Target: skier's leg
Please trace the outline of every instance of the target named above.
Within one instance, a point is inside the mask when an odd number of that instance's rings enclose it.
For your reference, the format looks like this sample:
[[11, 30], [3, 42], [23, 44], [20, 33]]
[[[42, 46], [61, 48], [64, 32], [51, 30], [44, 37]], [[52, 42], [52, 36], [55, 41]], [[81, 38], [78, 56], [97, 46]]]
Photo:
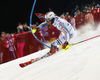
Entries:
[[70, 39], [74, 36], [75, 32], [73, 28], [72, 29], [70, 32], [70, 37], [69, 34], [66, 34], [67, 36], [66, 40], [62, 46], [63, 49], [67, 48], [67, 50], [70, 46], [68, 44]]
[[54, 40], [51, 44], [51, 48], [49, 52], [45, 55], [43, 56], [47, 57], [50, 56], [56, 52], [54, 50], [58, 51], [56, 50], [58, 50], [57, 45], [63, 45], [67, 38], [65, 34], [62, 32], [61, 33], [58, 39]]

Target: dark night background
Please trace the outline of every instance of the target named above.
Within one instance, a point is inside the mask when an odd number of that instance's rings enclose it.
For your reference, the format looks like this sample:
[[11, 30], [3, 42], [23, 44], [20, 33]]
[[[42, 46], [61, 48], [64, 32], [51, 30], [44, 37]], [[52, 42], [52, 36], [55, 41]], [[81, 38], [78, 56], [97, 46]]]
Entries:
[[[0, 2], [0, 34], [1, 32], [1, 31], [5, 31], [7, 33], [12, 33], [10, 32], [18, 30], [16, 29], [18, 25], [19, 22], [23, 23], [21, 24], [27, 23], [29, 26], [30, 17], [31, 9], [33, 5], [34, 0], [12, 0], [14, 1], [10, 0], [3, 0], [1, 1]], [[74, 10], [76, 5], [82, 6], [80, 5], [85, 4], [83, 5], [90, 3], [91, 5], [93, 1], [97, 2], [95, 3], [100, 3], [100, 0], [41, 0], [37, 0], [34, 11], [34, 13], [37, 12], [44, 13], [44, 14], [49, 11], [49, 7], [50, 8], [58, 15], [61, 15], [64, 11], [64, 13], [67, 12], [71, 12], [73, 8]], [[33, 14], [33, 23], [38, 22], [40, 23], [40, 20], [35, 16], [37, 15]]]

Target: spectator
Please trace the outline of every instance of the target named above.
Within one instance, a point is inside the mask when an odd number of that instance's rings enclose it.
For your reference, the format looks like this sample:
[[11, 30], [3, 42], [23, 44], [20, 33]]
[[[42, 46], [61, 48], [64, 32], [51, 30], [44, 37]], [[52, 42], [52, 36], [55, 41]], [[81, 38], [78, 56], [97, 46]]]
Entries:
[[86, 13], [86, 9], [85, 10], [84, 8], [83, 13]]
[[19, 21], [19, 26], [17, 28], [17, 32], [20, 33], [21, 33], [23, 29], [23, 24], [22, 26], [20, 22]]
[[74, 15], [75, 17], [77, 13], [77, 8], [75, 8]]
[[66, 19], [70, 24], [71, 17], [69, 14], [68, 17]]
[[6, 36], [6, 34], [3, 30], [3, 32], [1, 32], [1, 40], [4, 40]]
[[71, 18], [70, 14], [69, 16], [68, 14], [68, 18]]
[[85, 6], [86, 13], [87, 12], [91, 9], [93, 8], [88, 4]]
[[30, 27], [26, 25], [28, 24], [26, 22], [23, 27], [23, 31], [25, 32], [30, 31]]
[[6, 35], [7, 34], [3, 31], [2, 33], [1, 31], [1, 37], [5, 37]]
[[98, 4], [94, 7], [99, 8], [100, 8], [100, 5]]
[[60, 17], [64, 19], [65, 19], [65, 16], [62, 14]]
[[77, 12], [76, 16], [82, 15], [81, 14], [81, 13], [78, 9]]
[[90, 23], [90, 24], [94, 25], [94, 20], [93, 16], [91, 12], [91, 11], [90, 9], [86, 15], [85, 14], [86, 23]]
[[83, 13], [84, 12], [80, 12], [81, 16]]
[[76, 5], [76, 9], [79, 9], [79, 7], [80, 6]]
[[66, 11], [65, 17], [68, 17], [69, 13], [67, 12]]
[[63, 13], [61, 14], [65, 16], [65, 13]]

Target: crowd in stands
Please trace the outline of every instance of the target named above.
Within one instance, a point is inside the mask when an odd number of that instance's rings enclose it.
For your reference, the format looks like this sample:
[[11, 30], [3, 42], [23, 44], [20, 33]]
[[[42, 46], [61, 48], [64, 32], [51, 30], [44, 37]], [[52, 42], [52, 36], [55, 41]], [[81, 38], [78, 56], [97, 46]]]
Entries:
[[[17, 28], [18, 33], [23, 33], [31, 30], [29, 26], [28, 27], [27, 23], [23, 24], [23, 26], [20, 22], [19, 25]], [[39, 23], [37, 21], [35, 25], [34, 23], [32, 26], [32, 28], [36, 28], [37, 27]]]
[[[62, 18], [67, 19], [69, 18], [78, 16], [90, 11], [92, 9], [96, 8], [100, 8], [100, 5], [95, 3], [94, 1], [92, 4], [86, 4], [84, 7], [83, 5], [79, 7], [80, 6], [76, 5], [75, 9], [70, 12], [63, 13], [59, 16]], [[29, 31], [30, 31], [30, 27], [26, 24], [28, 23], [22, 24], [20, 22], [17, 28], [17, 33], [20, 34], [18, 33], [23, 33]], [[5, 36], [9, 34], [7, 33], [3, 31], [2, 30], [1, 35], [0, 37], [4, 37]], [[36, 28], [37, 27], [39, 23], [37, 22], [31, 26], [33, 27], [31, 28]]]
[[84, 5], [86, 6], [82, 5], [79, 7], [80, 6], [76, 5], [75, 9], [70, 12], [70, 15], [69, 12], [63, 13], [59, 16], [63, 18], [71, 17], [69, 16], [74, 17], [75, 17], [83, 14], [91, 10], [92, 9], [96, 8], [100, 8], [100, 4], [96, 4], [94, 1], [92, 4], [88, 4]]
[[[27, 24], [28, 23], [21, 24], [19, 21], [19, 25], [17, 27], [17, 34], [24, 33], [32, 30], [30, 28]], [[0, 38], [1, 36], [2, 38], [7, 36], [8, 34], [9, 36], [9, 33], [7, 33], [4, 31], [2, 31], [1, 34]], [[37, 21], [36, 23], [32, 25], [32, 29], [37, 27], [39, 23]], [[16, 34], [16, 32], [12, 33], [11, 34]]]

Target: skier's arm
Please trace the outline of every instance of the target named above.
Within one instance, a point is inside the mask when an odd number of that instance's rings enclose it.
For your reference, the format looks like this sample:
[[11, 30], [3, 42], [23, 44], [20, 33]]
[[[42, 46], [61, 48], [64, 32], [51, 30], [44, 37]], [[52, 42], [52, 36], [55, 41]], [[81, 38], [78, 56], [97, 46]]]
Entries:
[[44, 27], [49, 25], [46, 21], [42, 23], [38, 26], [41, 30], [43, 27]]
[[48, 25], [49, 24], [45, 21], [46, 22], [43, 22], [38, 26], [35, 28], [33, 28], [32, 32], [34, 33], [40, 30], [44, 27]]
[[45, 39], [43, 35], [42, 28], [49, 25], [46, 21], [42, 23], [37, 27], [40, 28], [41, 33], [44, 41], [45, 43]]

